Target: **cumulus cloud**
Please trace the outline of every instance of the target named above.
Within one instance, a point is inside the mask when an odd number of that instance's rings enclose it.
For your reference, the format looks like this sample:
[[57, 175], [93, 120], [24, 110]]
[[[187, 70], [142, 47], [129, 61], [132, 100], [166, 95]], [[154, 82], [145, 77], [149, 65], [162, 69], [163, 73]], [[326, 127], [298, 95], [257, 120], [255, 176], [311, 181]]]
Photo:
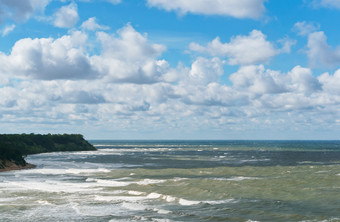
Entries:
[[265, 0], [216, 0], [212, 1], [206, 0], [174, 0], [170, 1], [164, 0], [147, 0], [148, 5], [151, 7], [155, 7], [169, 11], [176, 11], [182, 14], [191, 13], [195, 14], [212, 15], [230, 16], [238, 18], [250, 18], [255, 19], [261, 17], [265, 10], [264, 3]]
[[92, 31], [99, 30], [106, 30], [111, 29], [107, 26], [105, 26], [97, 24], [96, 19], [95, 17], [93, 17], [89, 18], [89, 19], [82, 23], [81, 28]]
[[2, 35], [3, 37], [7, 35], [15, 29], [16, 25], [15, 24], [11, 24], [13, 25], [7, 26], [2, 30]]
[[118, 37], [116, 38], [104, 32], [98, 32], [98, 38], [101, 42], [103, 46], [103, 55], [113, 58], [125, 60], [135, 60], [133, 61], [143, 60], [150, 57], [153, 58], [160, 56], [166, 49], [165, 45], [154, 44], [150, 44], [147, 39], [147, 34], [143, 35], [135, 30], [130, 24], [129, 24], [117, 31]]
[[316, 67], [323, 66], [331, 68], [336, 66], [340, 64], [340, 48], [338, 47], [334, 49], [333, 49], [329, 46], [327, 42], [327, 38], [323, 31], [319, 31], [321, 32], [317, 32], [311, 33], [308, 37], [308, 41], [307, 48], [308, 46], [307, 54], [310, 60], [312, 66]]
[[95, 73], [92, 68], [90, 60], [85, 51], [84, 47], [87, 38], [86, 34], [76, 31], [70, 35], [66, 35], [57, 39], [48, 38], [34, 39], [28, 38], [17, 41], [13, 47], [10, 55], [0, 54], [1, 61], [0, 61], [2, 73], [13, 74], [21, 76], [26, 76], [30, 78], [47, 80], [56, 79], [73, 79], [94, 78]]
[[278, 72], [270, 70], [266, 70], [264, 66], [262, 65], [255, 66], [254, 64], [250, 66], [245, 66], [240, 68], [237, 72], [230, 75], [230, 79], [234, 86], [234, 87], [247, 90], [257, 94], [271, 94], [287, 92], [287, 88], [285, 85], [286, 80], [284, 76]]
[[211, 59], [207, 59], [202, 57], [197, 58], [192, 64], [191, 69], [188, 73], [188, 76], [187, 81], [189, 81], [191, 85], [192, 84], [206, 85], [212, 82], [218, 82], [221, 75], [224, 74], [223, 65], [224, 67], [224, 61], [223, 61], [216, 57]]
[[325, 91], [330, 95], [340, 95], [340, 69], [337, 69], [333, 75], [332, 75], [328, 73], [325, 73], [319, 76], [318, 79], [319, 81], [322, 85], [323, 90]]
[[146, 35], [139, 34], [130, 24], [117, 31], [118, 36], [113, 35], [103, 32], [97, 32], [97, 40], [101, 45], [101, 49], [97, 55], [89, 55], [90, 45], [86, 32], [80, 31], [74, 31], [69, 34], [56, 39], [50, 38], [22, 39], [16, 42], [9, 55], [0, 52], [0, 73], [5, 74], [10, 74], [22, 77], [27, 77], [31, 79], [51, 80], [58, 79], [105, 79], [105, 81], [121, 83], [128, 83], [149, 84], [162, 81], [171, 82], [176, 81], [177, 75], [176, 71], [170, 67], [167, 61], [158, 58], [166, 48], [162, 45], [149, 43]]
[[229, 58], [229, 64], [234, 65], [247, 65], [260, 63], [264, 63], [268, 62], [271, 58], [284, 51], [289, 52], [291, 45], [295, 44], [285, 40], [284, 46], [284, 50], [275, 48], [275, 46], [270, 42], [266, 40], [266, 36], [260, 31], [254, 29], [248, 36], [244, 36], [240, 35], [232, 38], [229, 43], [222, 43], [219, 37], [216, 38], [205, 46], [202, 46], [196, 43], [191, 43], [189, 47], [192, 51], [209, 54], [213, 56], [220, 56]]
[[19, 22], [24, 21], [30, 18], [34, 12], [39, 11], [43, 11], [48, 4], [51, 0], [24, 0], [26, 1], [18, 0], [1, 0], [0, 3], [0, 24], [4, 19], [9, 19], [14, 20]]
[[153, 83], [161, 80], [163, 74], [167, 72], [169, 65], [165, 60], [157, 60], [157, 57], [161, 55], [166, 48], [162, 45], [148, 43], [146, 35], [139, 34], [131, 25], [128, 25], [118, 31], [118, 37], [113, 36], [103, 32], [98, 32], [98, 38], [102, 44], [103, 52], [98, 56], [93, 56], [92, 60], [95, 65], [96, 63], [97, 70], [101, 73], [105, 74], [107, 80], [115, 82], [129, 82], [145, 84], [146, 83]]
[[77, 5], [74, 3], [69, 4], [69, 5], [61, 7], [54, 15], [54, 24], [56, 27], [63, 28], [70, 28], [76, 25], [79, 19]]
[[307, 94], [315, 92], [321, 90], [321, 85], [317, 78], [315, 78], [312, 74], [312, 73], [311, 69], [302, 67], [300, 66], [296, 66], [288, 73], [288, 77], [289, 76], [291, 81], [291, 85], [288, 87], [293, 91], [307, 93]]
[[311, 69], [298, 66], [295, 67], [289, 72], [286, 75], [279, 72], [267, 69], [262, 65], [253, 66], [246, 66], [242, 67], [235, 73], [230, 76], [230, 79], [234, 86], [235, 87], [255, 94], [253, 95], [274, 94], [281, 94], [290, 92], [299, 93], [310, 94], [321, 90], [321, 85], [316, 77], [313, 76]]

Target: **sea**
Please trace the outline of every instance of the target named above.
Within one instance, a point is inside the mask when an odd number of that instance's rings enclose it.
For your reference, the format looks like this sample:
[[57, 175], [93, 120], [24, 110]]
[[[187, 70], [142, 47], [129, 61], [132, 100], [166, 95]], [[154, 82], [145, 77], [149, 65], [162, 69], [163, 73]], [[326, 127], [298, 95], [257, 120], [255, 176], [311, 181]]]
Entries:
[[27, 156], [26, 161], [38, 166], [32, 169], [4, 172], [0, 173], [0, 222], [9, 222], [82, 221], [89, 222], [138, 221], [157, 221], [161, 222], [176, 221], [237, 221], [244, 222], [267, 221], [335, 222], [340, 220], [340, 141], [106, 141], [91, 141], [99, 151], [47, 153]]

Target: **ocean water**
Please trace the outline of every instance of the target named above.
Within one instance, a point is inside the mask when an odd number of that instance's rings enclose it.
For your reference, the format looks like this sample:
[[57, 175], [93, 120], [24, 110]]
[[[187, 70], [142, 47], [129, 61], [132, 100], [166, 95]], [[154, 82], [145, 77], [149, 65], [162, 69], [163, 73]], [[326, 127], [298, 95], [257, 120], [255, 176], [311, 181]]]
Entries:
[[91, 141], [99, 151], [54, 153], [31, 155], [25, 159], [38, 167], [33, 169], [0, 173], [0, 221], [35, 221], [95, 221], [242, 221], [246, 222], [259, 221], [299, 221], [303, 222], [328, 221], [340, 221], [340, 141]]

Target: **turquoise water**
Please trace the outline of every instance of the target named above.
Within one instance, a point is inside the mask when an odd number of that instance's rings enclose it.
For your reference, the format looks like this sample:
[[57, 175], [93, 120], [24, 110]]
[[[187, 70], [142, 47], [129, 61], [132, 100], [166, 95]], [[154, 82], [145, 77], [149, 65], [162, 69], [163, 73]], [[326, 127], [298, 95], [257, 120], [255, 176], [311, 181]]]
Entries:
[[99, 151], [39, 154], [27, 157], [27, 161], [36, 165], [35, 169], [0, 173], [0, 221], [246, 221], [340, 221], [340, 141], [91, 141]]

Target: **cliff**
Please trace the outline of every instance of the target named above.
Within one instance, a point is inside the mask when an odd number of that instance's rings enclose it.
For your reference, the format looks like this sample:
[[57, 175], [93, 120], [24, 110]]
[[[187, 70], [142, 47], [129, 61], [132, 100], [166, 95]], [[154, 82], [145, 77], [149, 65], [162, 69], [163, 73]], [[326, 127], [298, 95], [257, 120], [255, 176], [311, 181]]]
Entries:
[[32, 165], [27, 163], [24, 158], [26, 155], [50, 152], [75, 151], [83, 151], [96, 150], [96, 148], [94, 147], [79, 134], [58, 134], [54, 135], [50, 134], [45, 135], [37, 134], [0, 134], [0, 171], [15, 169], [29, 168], [33, 167]]

